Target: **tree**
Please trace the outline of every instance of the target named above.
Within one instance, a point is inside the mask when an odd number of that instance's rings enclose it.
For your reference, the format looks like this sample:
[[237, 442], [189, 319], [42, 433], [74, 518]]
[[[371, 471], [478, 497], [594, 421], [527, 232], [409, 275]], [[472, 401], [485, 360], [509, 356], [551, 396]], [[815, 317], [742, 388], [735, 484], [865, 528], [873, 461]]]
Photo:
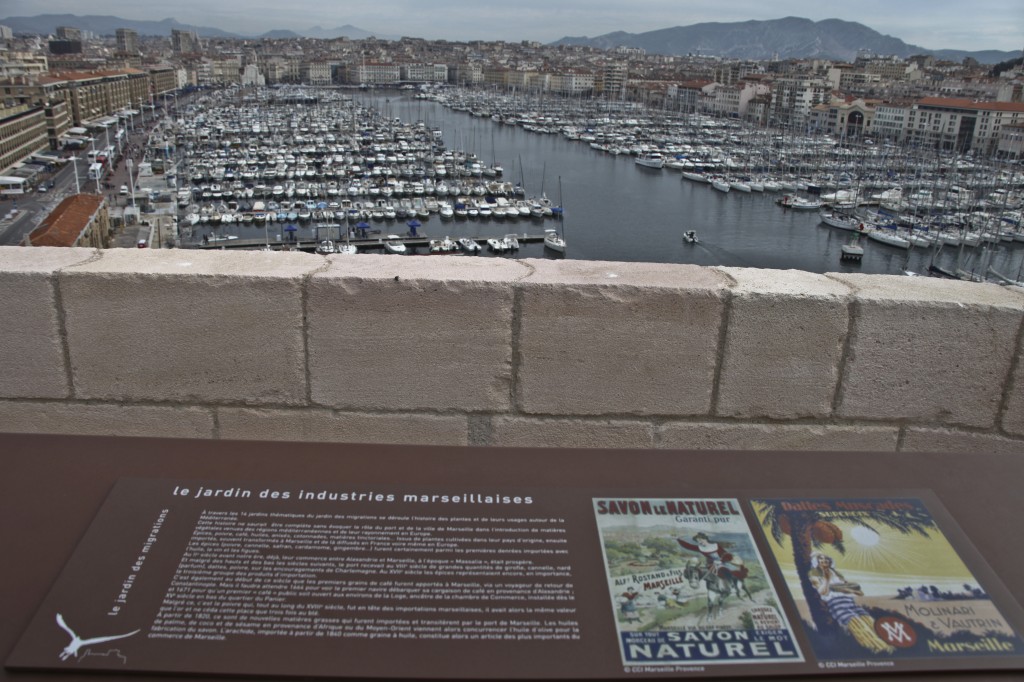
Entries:
[[928, 537], [928, 530], [938, 529], [935, 523], [923, 506], [916, 505], [911, 509], [892, 509], [859, 511], [792, 509], [783, 509], [783, 500], [760, 500], [761, 524], [778, 544], [784, 545], [784, 536], [788, 535], [791, 539], [794, 563], [813, 624], [818, 633], [824, 635], [837, 633], [837, 628], [817, 590], [812, 586], [810, 577], [812, 552], [827, 545], [840, 554], [846, 554], [841, 532], [833, 523], [837, 521], [849, 522], [877, 531], [873, 526], [883, 526], [907, 535], [915, 533]]

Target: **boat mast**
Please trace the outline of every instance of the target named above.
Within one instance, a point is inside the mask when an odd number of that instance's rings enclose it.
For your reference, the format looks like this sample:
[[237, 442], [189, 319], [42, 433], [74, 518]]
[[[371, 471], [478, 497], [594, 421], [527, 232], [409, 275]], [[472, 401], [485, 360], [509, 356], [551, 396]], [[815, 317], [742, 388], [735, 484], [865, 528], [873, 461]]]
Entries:
[[565, 211], [563, 202], [562, 191], [561, 176], [558, 176], [559, 198], [559, 206], [560, 212], [558, 217], [559, 221], [560, 235], [564, 243], [565, 236], [564, 233]]

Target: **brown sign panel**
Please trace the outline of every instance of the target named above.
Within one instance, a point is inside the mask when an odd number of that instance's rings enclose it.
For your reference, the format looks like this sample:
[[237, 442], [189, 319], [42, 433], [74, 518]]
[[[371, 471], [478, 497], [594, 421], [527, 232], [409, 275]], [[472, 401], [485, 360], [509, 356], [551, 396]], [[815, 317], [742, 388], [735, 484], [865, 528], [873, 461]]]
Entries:
[[[610, 489], [467, 487], [457, 490], [403, 485], [263, 483], [173, 479], [120, 479], [6, 663], [14, 669], [324, 677], [576, 679], [648, 676], [801, 675], [840, 672], [1024, 668], [1021, 612], [933, 496], [927, 492], [834, 494], [825, 501], [796, 495], [734, 494], [622, 496]], [[959, 638], [957, 622], [938, 641], [947, 648], [899, 646], [910, 633], [932, 637], [934, 629], [909, 616], [885, 621], [887, 610], [899, 612], [898, 588], [918, 577], [965, 580], [979, 592], [942, 599], [949, 583], [915, 603], [912, 613], [921, 617], [963, 607], [999, 626], [991, 638], [980, 621], [965, 624], [972, 639]], [[915, 572], [908, 560], [890, 564], [898, 582], [886, 581], [885, 567], [865, 558], [903, 519], [889, 507], [905, 503], [944, 566]], [[836, 594], [854, 595], [852, 608], [867, 608], [889, 644], [873, 650], [851, 648], [838, 604], [829, 612], [823, 582]], [[857, 568], [837, 565], [829, 580], [800, 562], [786, 563], [801, 542], [836, 553], [844, 533], [847, 554], [857, 541], [865, 554]], [[822, 604], [839, 637], [831, 648], [812, 615]], [[811, 608], [801, 582], [814, 578], [822, 602]], [[795, 510], [818, 505], [810, 517]]]

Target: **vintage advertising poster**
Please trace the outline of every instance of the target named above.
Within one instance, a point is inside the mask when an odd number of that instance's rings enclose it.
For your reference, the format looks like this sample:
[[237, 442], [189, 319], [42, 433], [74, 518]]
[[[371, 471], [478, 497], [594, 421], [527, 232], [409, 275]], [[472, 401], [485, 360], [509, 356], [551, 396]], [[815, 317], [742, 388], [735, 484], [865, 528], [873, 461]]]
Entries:
[[800, 662], [803, 658], [736, 499], [593, 499], [623, 663], [627, 670], [696, 671], [694, 666], [747, 663]]
[[821, 499], [802, 498], [753, 500], [752, 505], [804, 623], [821, 668], [884, 668], [904, 658], [948, 659], [970, 657], [1021, 655], [1023, 641], [1003, 616], [984, 586], [968, 569], [924, 502], [914, 497], [869, 498]]

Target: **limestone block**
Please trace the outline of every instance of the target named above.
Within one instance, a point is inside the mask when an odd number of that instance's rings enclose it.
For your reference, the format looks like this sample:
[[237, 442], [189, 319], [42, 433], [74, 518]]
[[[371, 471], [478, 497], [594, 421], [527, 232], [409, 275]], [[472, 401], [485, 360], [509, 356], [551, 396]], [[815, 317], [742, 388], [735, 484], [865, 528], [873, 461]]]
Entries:
[[854, 320], [837, 414], [842, 417], [909, 421], [988, 428], [993, 426], [1014, 353], [1024, 305], [1020, 297], [996, 285], [917, 277], [850, 275], [831, 275], [855, 289]]
[[5, 431], [15, 433], [42, 433], [76, 435], [127, 436], [210, 439], [214, 434], [213, 414], [210, 409], [199, 407], [132, 405], [109, 403], [52, 402], [46, 401], [0, 401], [0, 423]]
[[522, 302], [518, 348], [518, 395], [522, 411], [556, 415], [688, 415], [709, 413], [728, 278], [719, 272], [695, 266], [661, 264], [527, 260], [535, 272], [522, 283]]
[[99, 259], [60, 273], [75, 390], [80, 397], [139, 400], [224, 401], [257, 404], [288, 404], [305, 402], [306, 393], [303, 328], [302, 278], [324, 264], [322, 260], [298, 253], [240, 252], [204, 252], [192, 250], [108, 250]]
[[978, 453], [1004, 455], [1024, 455], [1024, 439], [1013, 439], [990, 433], [967, 432], [948, 429], [933, 429], [917, 427], [908, 427], [902, 443], [901, 451], [912, 452], [956, 452], [972, 455]]
[[895, 426], [845, 426], [814, 424], [694, 423], [676, 422], [663, 425], [657, 435], [657, 447], [668, 449], [751, 450], [862, 451], [892, 452], [896, 450], [899, 428]]
[[492, 421], [489, 445], [507, 447], [609, 448], [647, 449], [653, 447], [653, 426], [647, 421], [610, 420], [548, 419], [521, 417], [495, 417]]
[[364, 410], [502, 410], [510, 405], [511, 341], [514, 282], [529, 271], [517, 262], [497, 259], [436, 256], [429, 258], [362, 255], [358, 257], [332, 257], [330, 268], [312, 278], [309, 289], [308, 316], [311, 395], [314, 402], [333, 407]]
[[60, 324], [60, 312], [54, 274], [66, 267], [89, 260], [97, 253], [91, 249], [44, 247], [0, 247], [0, 322], [0, 396], [14, 398], [64, 398], [70, 395], [70, 378], [67, 373], [64, 341]]
[[347, 413], [318, 408], [304, 409], [266, 409], [219, 407], [218, 412], [219, 437], [223, 439], [355, 443], [438, 445], [467, 445], [467, 416], [451, 415]]
[[805, 272], [738, 268], [720, 268], [735, 280], [719, 383], [717, 414], [724, 416], [777, 418], [825, 417], [831, 413], [849, 317], [848, 302], [849, 288], [824, 276]]
[[1014, 374], [1006, 390], [1007, 396], [1006, 407], [1002, 420], [1002, 426], [1007, 432], [1015, 435], [1024, 436], [1024, 335], [1022, 335], [1020, 348], [1018, 346]]

